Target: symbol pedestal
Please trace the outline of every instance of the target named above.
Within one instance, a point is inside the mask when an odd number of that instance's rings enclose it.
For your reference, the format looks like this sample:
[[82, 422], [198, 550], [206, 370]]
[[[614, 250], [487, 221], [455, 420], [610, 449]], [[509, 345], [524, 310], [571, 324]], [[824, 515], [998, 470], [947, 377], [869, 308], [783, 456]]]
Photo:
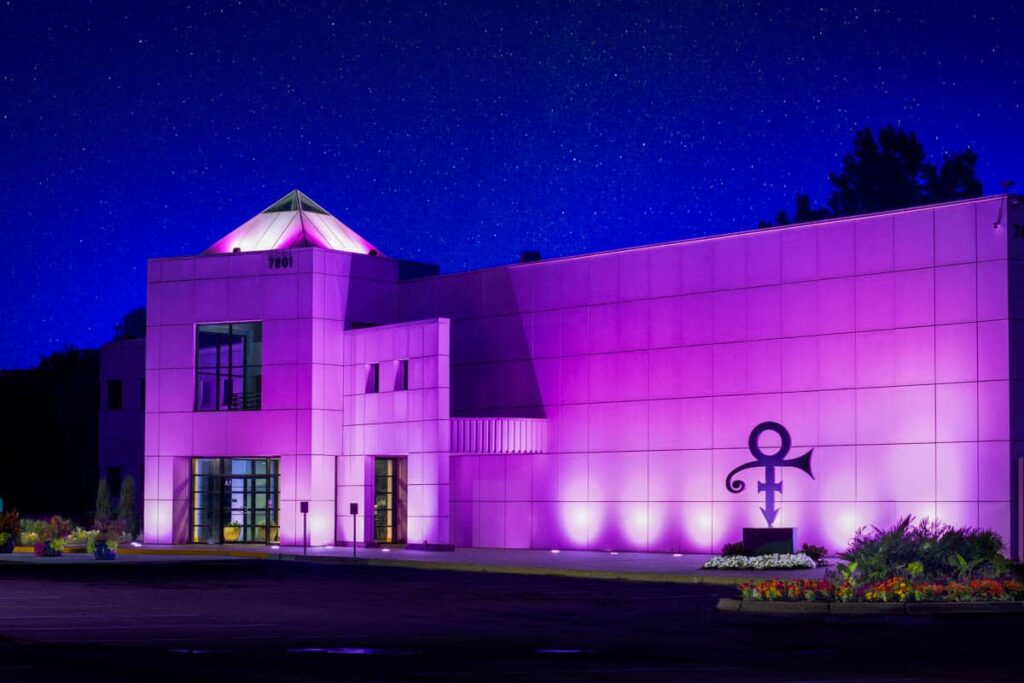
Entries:
[[793, 553], [794, 547], [794, 528], [744, 528], [742, 539], [745, 551], [748, 556], [761, 555], [776, 553], [785, 554]]

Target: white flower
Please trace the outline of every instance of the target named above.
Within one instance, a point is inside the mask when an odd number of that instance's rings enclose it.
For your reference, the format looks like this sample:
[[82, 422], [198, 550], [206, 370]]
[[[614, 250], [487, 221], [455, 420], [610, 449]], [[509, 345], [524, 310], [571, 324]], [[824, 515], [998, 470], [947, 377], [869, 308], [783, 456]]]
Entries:
[[771, 554], [756, 556], [723, 556], [711, 558], [703, 565], [703, 569], [724, 569], [737, 570], [741, 569], [762, 570], [811, 569], [817, 566], [814, 560], [802, 552], [797, 554]]

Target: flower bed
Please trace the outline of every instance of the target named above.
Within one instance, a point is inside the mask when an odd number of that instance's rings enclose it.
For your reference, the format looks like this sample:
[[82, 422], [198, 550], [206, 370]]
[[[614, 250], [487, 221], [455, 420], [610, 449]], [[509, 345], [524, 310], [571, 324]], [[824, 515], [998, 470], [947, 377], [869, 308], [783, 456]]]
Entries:
[[804, 553], [796, 554], [771, 554], [756, 556], [732, 555], [715, 557], [710, 559], [703, 565], [703, 569], [732, 570], [774, 570], [813, 569], [818, 565], [814, 560]]
[[768, 580], [741, 584], [740, 589], [743, 600], [791, 602], [897, 602], [1007, 602], [1024, 600], [1024, 583], [1011, 579], [977, 579], [965, 581], [951, 581], [943, 583], [916, 581], [897, 577], [878, 582], [858, 585], [846, 580], [840, 581], [818, 580]]

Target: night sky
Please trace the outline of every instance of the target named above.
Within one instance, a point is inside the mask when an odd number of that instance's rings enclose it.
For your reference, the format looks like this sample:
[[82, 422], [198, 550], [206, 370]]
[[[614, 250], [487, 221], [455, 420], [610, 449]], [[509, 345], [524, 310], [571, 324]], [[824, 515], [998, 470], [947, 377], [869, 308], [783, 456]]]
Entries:
[[917, 132], [932, 156], [972, 146], [987, 194], [1009, 177], [1024, 191], [1024, 10], [1010, 2], [803, 3], [669, 2], [273, 3], [18, 1], [0, 2], [0, 226], [6, 238], [0, 310], [0, 368], [24, 367], [67, 345], [86, 347], [104, 342], [123, 313], [144, 303], [145, 258], [195, 254], [293, 188], [299, 188], [391, 256], [434, 262], [448, 271], [512, 262], [523, 248], [557, 256], [748, 228], [791, 204], [798, 190], [825, 202], [828, 170], [836, 168], [856, 129], [897, 123]]

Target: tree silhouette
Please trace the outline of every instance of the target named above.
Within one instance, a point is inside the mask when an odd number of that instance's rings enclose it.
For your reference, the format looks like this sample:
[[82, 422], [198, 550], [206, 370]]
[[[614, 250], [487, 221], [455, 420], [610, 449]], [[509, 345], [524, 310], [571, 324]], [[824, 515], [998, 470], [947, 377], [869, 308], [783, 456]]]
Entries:
[[[834, 189], [828, 201], [828, 208], [812, 208], [808, 194], [797, 194], [795, 212], [791, 221], [785, 211], [779, 211], [774, 224], [779, 225], [904, 208], [926, 204], [980, 196], [983, 188], [975, 173], [977, 155], [970, 149], [954, 154], [946, 153], [939, 168], [929, 162], [923, 146], [914, 133], [891, 125], [880, 129], [877, 139], [869, 127], [855, 133], [852, 152], [844, 155], [840, 172], [830, 172], [829, 180]], [[761, 226], [772, 225], [762, 221]]]
[[146, 331], [146, 308], [140, 307], [127, 312], [115, 326], [115, 340], [137, 339], [145, 337]]

